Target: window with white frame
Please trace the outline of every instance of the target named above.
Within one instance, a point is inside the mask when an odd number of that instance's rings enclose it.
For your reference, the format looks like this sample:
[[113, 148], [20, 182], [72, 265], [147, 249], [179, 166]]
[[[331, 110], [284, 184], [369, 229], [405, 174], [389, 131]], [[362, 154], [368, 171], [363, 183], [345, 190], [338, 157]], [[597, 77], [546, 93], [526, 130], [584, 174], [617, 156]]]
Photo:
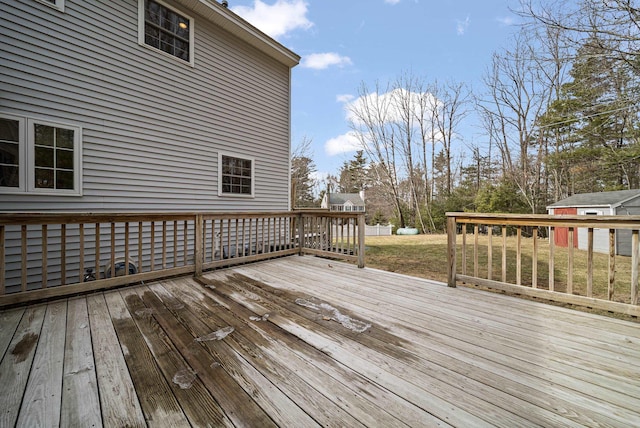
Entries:
[[5, 115], [0, 117], [0, 189], [8, 191], [24, 191], [25, 186], [24, 181], [25, 174], [24, 173], [24, 119]]
[[245, 196], [250, 197], [254, 195], [254, 159], [221, 153], [219, 155], [219, 196]]
[[139, 44], [153, 48], [193, 65], [193, 19], [170, 7], [159, 0], [139, 0]]
[[49, 121], [0, 114], [0, 193], [21, 192], [48, 194], [81, 195], [81, 128]]
[[50, 6], [60, 10], [64, 12], [64, 6], [65, 0], [38, 0], [39, 2]]

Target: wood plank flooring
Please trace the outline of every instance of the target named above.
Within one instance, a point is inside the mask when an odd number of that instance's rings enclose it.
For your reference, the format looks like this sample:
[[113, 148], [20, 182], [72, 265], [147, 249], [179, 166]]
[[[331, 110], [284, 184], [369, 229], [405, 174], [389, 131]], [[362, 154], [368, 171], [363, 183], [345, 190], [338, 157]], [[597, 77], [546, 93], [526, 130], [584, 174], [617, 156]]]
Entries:
[[640, 323], [627, 322], [467, 288], [448, 289], [443, 284], [312, 257], [295, 256], [206, 273], [199, 281], [184, 277], [0, 312], [0, 427], [242, 426], [247, 427], [414, 427], [451, 426], [640, 427]]

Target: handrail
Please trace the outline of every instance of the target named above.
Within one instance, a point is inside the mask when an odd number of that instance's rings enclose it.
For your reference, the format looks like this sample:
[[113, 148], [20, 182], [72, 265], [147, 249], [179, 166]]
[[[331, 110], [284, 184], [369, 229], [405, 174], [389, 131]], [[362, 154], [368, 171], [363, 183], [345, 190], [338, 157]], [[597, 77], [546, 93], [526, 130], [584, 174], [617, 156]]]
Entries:
[[[640, 216], [543, 215], [495, 214], [448, 212], [447, 217], [448, 251], [448, 286], [453, 287], [459, 282], [487, 287], [560, 302], [584, 306], [636, 316], [640, 316], [639, 295], [640, 263]], [[577, 260], [586, 262], [584, 272], [575, 271]], [[500, 253], [499, 270], [494, 271], [495, 258], [494, 253]], [[525, 281], [523, 273], [526, 266], [531, 267], [530, 278]], [[494, 227], [500, 233], [498, 245], [494, 243]], [[480, 254], [483, 250], [486, 255], [486, 262], [482, 264]], [[559, 267], [565, 263], [562, 257], [566, 257], [566, 274]], [[578, 275], [585, 276], [583, 284], [575, 280]], [[522, 231], [530, 231], [531, 238], [525, 238]], [[473, 243], [469, 243], [466, 236], [472, 233]], [[473, 264], [473, 274], [467, 271], [469, 264]], [[545, 278], [541, 271], [542, 267], [549, 271]], [[462, 237], [461, 245], [456, 244], [458, 234]], [[597, 282], [596, 278], [604, 276], [608, 279]], [[539, 238], [547, 237], [546, 243]], [[529, 256], [531, 265], [526, 264]], [[601, 261], [597, 268], [596, 261]]]
[[176, 275], [192, 274], [201, 275], [204, 270], [295, 254], [312, 254], [357, 262], [360, 267], [364, 267], [364, 216], [353, 213], [333, 213], [321, 210], [306, 211], [224, 213], [216, 212], [68, 213], [0, 213], [0, 307], [73, 294], [114, 287]]

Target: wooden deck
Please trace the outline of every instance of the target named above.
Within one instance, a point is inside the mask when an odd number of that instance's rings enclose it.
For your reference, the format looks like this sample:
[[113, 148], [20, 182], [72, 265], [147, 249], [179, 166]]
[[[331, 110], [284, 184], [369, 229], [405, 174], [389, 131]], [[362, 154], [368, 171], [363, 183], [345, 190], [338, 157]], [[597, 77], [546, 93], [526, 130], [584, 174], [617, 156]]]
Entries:
[[489, 426], [640, 426], [640, 325], [467, 288], [448, 288], [442, 284], [311, 257], [294, 256], [207, 273], [201, 283], [185, 277], [0, 312], [0, 427], [195, 426], [303, 427], [322, 426], [358, 427]]

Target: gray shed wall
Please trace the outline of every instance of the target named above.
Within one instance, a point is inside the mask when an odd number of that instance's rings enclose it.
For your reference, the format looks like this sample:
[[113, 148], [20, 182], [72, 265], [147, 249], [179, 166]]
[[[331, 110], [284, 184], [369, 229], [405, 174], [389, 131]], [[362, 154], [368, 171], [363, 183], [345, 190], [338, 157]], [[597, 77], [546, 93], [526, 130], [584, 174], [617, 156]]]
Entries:
[[[617, 230], [616, 235], [616, 250], [617, 254], [627, 256], [632, 256], [632, 230]], [[621, 206], [616, 208], [616, 215], [626, 216], [627, 215], [640, 215], [640, 197], [638, 197], [626, 202]]]

